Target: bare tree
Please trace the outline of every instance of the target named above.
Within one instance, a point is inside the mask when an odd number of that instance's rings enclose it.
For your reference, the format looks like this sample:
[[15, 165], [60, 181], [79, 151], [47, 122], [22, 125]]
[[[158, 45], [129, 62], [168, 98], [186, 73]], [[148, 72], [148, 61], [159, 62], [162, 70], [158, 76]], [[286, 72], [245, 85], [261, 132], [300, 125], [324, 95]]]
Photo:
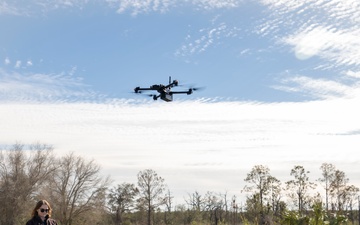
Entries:
[[309, 197], [308, 193], [310, 189], [314, 189], [316, 186], [315, 184], [309, 181], [309, 178], [307, 174], [311, 172], [305, 170], [303, 166], [296, 165], [293, 169], [292, 168], [290, 175], [294, 176], [294, 180], [291, 180], [286, 182], [288, 191], [289, 190], [293, 190], [295, 192], [290, 192], [289, 194], [291, 198], [293, 198], [296, 203], [297, 201], [298, 210], [300, 214], [301, 215], [304, 210]]
[[[357, 203], [358, 203], [357, 200], [359, 197], [359, 193], [360, 189], [359, 188], [354, 186], [355, 185], [348, 185], [345, 190], [344, 200], [344, 204], [346, 209], [348, 212], [349, 217], [353, 224], [354, 224], [355, 218], [354, 212], [355, 212], [354, 208]], [[359, 206], [360, 208], [360, 205]]]
[[147, 225], [151, 225], [151, 216], [153, 211], [158, 207], [164, 204], [166, 199], [163, 193], [165, 191], [166, 187], [165, 183], [163, 178], [159, 176], [158, 175], [155, 171], [150, 169], [145, 169], [147, 170], [141, 171], [137, 174], [138, 180], [138, 185], [140, 197], [139, 200], [140, 204], [144, 205], [146, 209], [147, 213]]
[[56, 205], [58, 209], [56, 216], [63, 225], [71, 225], [80, 217], [90, 211], [103, 206], [105, 203], [105, 190], [110, 182], [108, 178], [103, 179], [100, 175], [100, 166], [96, 164], [93, 160], [87, 161], [83, 158], [72, 153], [60, 158], [58, 163], [60, 167], [51, 181], [50, 186], [52, 189], [51, 195], [54, 205]]
[[115, 188], [110, 190], [110, 192], [108, 196], [109, 198], [109, 204], [111, 207], [111, 211], [115, 212], [115, 224], [118, 225], [122, 225], [123, 223], [123, 214], [132, 211], [134, 207], [135, 202], [135, 198], [139, 192], [137, 188], [136, 189], [134, 184], [126, 183], [121, 183], [123, 184], [119, 185]]
[[[0, 224], [12, 225], [18, 223], [22, 223], [30, 217], [30, 213], [23, 216], [21, 216], [21, 212], [29, 212], [29, 208], [33, 206], [34, 200], [37, 196], [42, 195], [43, 191], [44, 183], [55, 170], [54, 163], [54, 158], [52, 152], [53, 148], [49, 145], [37, 143], [33, 144], [27, 146], [16, 142], [9, 150], [4, 150], [0, 152], [0, 216]], [[23, 219], [23, 221], [17, 221], [17, 219]]]
[[335, 170], [334, 174], [334, 178], [332, 181], [330, 185], [330, 192], [331, 196], [335, 199], [335, 203], [333, 205], [333, 209], [338, 209], [336, 210], [342, 211], [344, 210], [344, 206], [346, 197], [346, 190], [349, 179], [346, 177], [345, 172], [339, 170]]
[[210, 224], [214, 224], [216, 225], [224, 219], [223, 212], [225, 211], [226, 213], [227, 206], [227, 202], [226, 193], [223, 197], [221, 194], [215, 194], [212, 192], [208, 191], [205, 195], [204, 200], [204, 210], [209, 214], [208, 216], [210, 220]]
[[171, 194], [170, 190], [168, 188], [167, 193], [165, 197], [165, 201], [164, 203], [166, 208], [165, 211], [164, 216], [164, 220], [165, 224], [172, 224], [172, 207], [173, 207], [172, 205], [173, 201], [172, 201], [174, 197]]
[[324, 183], [325, 192], [325, 196], [326, 210], [328, 213], [329, 205], [329, 199], [330, 185], [333, 181], [335, 173], [335, 166], [331, 164], [325, 163], [323, 163], [320, 168], [322, 171], [322, 175], [323, 177], [317, 180], [323, 183]]
[[359, 189], [354, 186], [350, 186], [348, 185], [349, 181], [349, 178], [347, 178], [345, 172], [339, 170], [335, 170], [334, 174], [334, 178], [331, 183], [330, 186], [330, 194], [333, 199], [335, 199], [335, 202], [333, 202], [332, 207], [333, 210], [344, 211], [346, 206], [351, 200], [350, 196], [359, 191]]
[[275, 215], [279, 215], [281, 211], [281, 192], [282, 190], [281, 185], [281, 181], [277, 179], [274, 177], [270, 176], [268, 179], [269, 189], [268, 199], [268, 203], [271, 207], [271, 209], [274, 213]]
[[193, 192], [195, 193], [189, 194], [188, 195], [188, 199], [185, 199], [188, 209], [187, 211], [186, 224], [190, 224], [197, 221], [201, 221], [202, 217], [201, 213], [202, 211], [205, 207], [205, 197], [204, 197], [197, 191]]
[[204, 204], [204, 199], [200, 193], [196, 191], [192, 194], [189, 194], [189, 199], [185, 201], [189, 207], [193, 210], [200, 212], [201, 211]]

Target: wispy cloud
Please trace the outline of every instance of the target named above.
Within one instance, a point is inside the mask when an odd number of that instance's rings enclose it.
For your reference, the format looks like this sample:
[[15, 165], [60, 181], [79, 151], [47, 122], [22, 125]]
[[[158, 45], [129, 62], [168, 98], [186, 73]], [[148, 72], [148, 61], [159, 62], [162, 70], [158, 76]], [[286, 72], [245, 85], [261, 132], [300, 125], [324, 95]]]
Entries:
[[17, 15], [15, 16], [23, 15], [23, 13], [19, 10], [19, 6], [15, 4], [9, 4], [8, 2], [4, 1], [0, 1], [0, 15]]
[[337, 66], [360, 66], [360, 42], [359, 38], [360, 33], [360, 29], [341, 30], [331, 27], [323, 27], [320, 25], [312, 25], [303, 30], [299, 30], [296, 34], [290, 35], [284, 39], [284, 42], [292, 46], [294, 50], [296, 57], [302, 60], [315, 56], [317, 56], [324, 59], [330, 63]]
[[174, 4], [178, 1], [164, 0], [152, 0], [148, 1], [136, 0], [107, 0], [108, 3], [116, 8], [117, 13], [123, 13], [126, 11], [131, 11], [131, 14], [135, 16], [139, 14], [153, 12], [164, 12], [168, 11], [170, 7], [174, 6]]
[[12, 60], [8, 57], [7, 56], [4, 60], [4, 64], [7, 68], [9, 66], [13, 66], [13, 68], [18, 69], [23, 68], [21, 69], [27, 68], [33, 66], [33, 61], [29, 59], [29, 60], [26, 61], [26, 63], [23, 63], [23, 61], [18, 59], [18, 60], [13, 61], [16, 62], [12, 65]]
[[359, 56], [360, 48], [360, 42], [358, 38], [360, 31], [360, 3], [355, 0], [350, 0], [346, 1], [336, 0], [325, 1], [309, 0], [290, 1], [284, 0], [277, 1], [269, 0], [261, 0], [261, 2], [269, 8], [270, 17], [259, 26], [257, 31], [261, 34], [266, 35], [272, 35], [277, 37], [278, 41], [291, 46], [296, 56], [300, 59], [307, 59], [313, 56], [319, 57], [325, 60], [329, 65], [342, 66], [352, 65], [359, 66], [360, 64]]
[[208, 28], [203, 28], [199, 30], [194, 34], [190, 34], [185, 38], [185, 42], [180, 48], [176, 50], [175, 55], [184, 57], [202, 53], [206, 51], [210, 47], [218, 45], [222, 42], [225, 42], [225, 38], [234, 38], [238, 37], [241, 28], [232, 27], [228, 27], [224, 21], [219, 24], [214, 24]]
[[191, 0], [193, 1], [189, 1], [194, 5], [206, 10], [216, 9], [225, 8], [235, 8], [240, 6], [244, 1], [242, 0]]
[[[332, 98], [341, 96], [345, 97], [356, 96], [359, 88], [359, 83], [357, 74], [360, 70], [360, 42], [359, 38], [360, 32], [360, 2], [355, 0], [331, 0], [327, 1], [309, 0], [290, 1], [284, 0], [260, 0], [268, 9], [268, 15], [260, 24], [255, 31], [260, 35], [271, 38], [276, 43], [293, 53], [298, 60], [306, 60], [319, 59], [313, 68], [307, 68], [307, 70], [297, 71], [292, 74], [288, 74], [281, 83], [283, 84], [273, 87], [283, 90], [299, 93], [316, 98]], [[322, 70], [323, 78], [313, 78], [305, 73]], [[331, 77], [326, 75], [328, 70], [338, 74]], [[353, 78], [350, 82], [347, 78]]]
[[[190, 0], [186, 1], [172, 0], [150, 0], [146, 1], [140, 0], [107, 0], [103, 2], [96, 2], [96, 4], [113, 7], [117, 13], [129, 13], [134, 16], [141, 14], [153, 12], [158, 12], [163, 13], [175, 8], [185, 6], [193, 7], [198, 10], [210, 10], [222, 8], [234, 8], [239, 6], [244, 1], [240, 0]], [[39, 12], [46, 13], [54, 10], [58, 10], [70, 8], [76, 8], [81, 10], [92, 2], [88, 0], [30, 0], [25, 2], [20, 0], [7, 1], [1, 0], [0, 3], [0, 14], [7, 14], [21, 16], [25, 16], [34, 15]]]
[[346, 70], [345, 75], [353, 78], [360, 78], [360, 71], [355, 72], [350, 70], [351, 71], [347, 71]]
[[21, 60], [17, 60], [14, 67], [16, 68], [20, 68], [22, 64]]
[[70, 8], [74, 8], [81, 9], [91, 2], [88, 0], [28, 0], [30, 1], [16, 0], [8, 1], [4, 0], [0, 0], [0, 15], [4, 15], [27, 16], [32, 16], [47, 13], [51, 11], [56, 10]]
[[[7, 101], [21, 100], [22, 101], [36, 101], [34, 102], [43, 101], [67, 101], [72, 98], [77, 99], [94, 99], [99, 96], [82, 83], [81, 78], [73, 76], [69, 73], [49, 74], [30, 73], [10, 72], [0, 69], [0, 99]], [[16, 64], [20, 64], [20, 62]]]
[[9, 58], [7, 56], [4, 61], [5, 66], [6, 65], [9, 65], [11, 62]]
[[319, 79], [311, 78], [307, 76], [290, 76], [292, 77], [285, 78], [281, 80], [281, 85], [274, 85], [273, 88], [283, 91], [300, 93], [301, 94], [314, 99], [326, 99], [349, 98], [358, 99], [360, 91], [360, 80], [355, 81], [348, 84], [344, 81], [343, 83], [338, 81], [338, 82], [332, 80], [326, 79]]
[[127, 11], [131, 11], [131, 14], [135, 16], [139, 14], [153, 12], [159, 12], [163, 13], [168, 11], [177, 7], [185, 6], [189, 6], [194, 7], [197, 9], [206, 10], [218, 9], [223, 8], [235, 8], [239, 6], [243, 1], [239, 0], [190, 0], [186, 1], [172, 0], [151, 0], [147, 1], [137, 0], [106, 0], [110, 5], [117, 8], [117, 13], [123, 13]]

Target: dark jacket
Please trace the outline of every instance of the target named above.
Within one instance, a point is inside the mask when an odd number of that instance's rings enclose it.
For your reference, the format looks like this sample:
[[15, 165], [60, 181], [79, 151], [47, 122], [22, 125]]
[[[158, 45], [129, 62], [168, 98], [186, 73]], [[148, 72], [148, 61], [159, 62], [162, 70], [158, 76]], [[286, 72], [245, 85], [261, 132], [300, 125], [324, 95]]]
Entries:
[[57, 222], [54, 220], [50, 218], [49, 218], [44, 221], [43, 222], [39, 216], [34, 216], [33, 218], [26, 223], [26, 225], [57, 225]]

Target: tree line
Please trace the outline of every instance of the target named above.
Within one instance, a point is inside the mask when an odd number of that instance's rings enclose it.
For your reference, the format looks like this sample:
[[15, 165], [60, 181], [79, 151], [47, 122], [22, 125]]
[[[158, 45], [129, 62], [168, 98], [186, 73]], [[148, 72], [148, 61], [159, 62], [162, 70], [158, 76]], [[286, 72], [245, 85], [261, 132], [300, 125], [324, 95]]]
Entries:
[[[164, 178], [158, 175], [156, 171], [149, 169], [137, 172], [137, 184], [124, 182], [114, 185], [110, 177], [101, 176], [101, 167], [93, 160], [88, 160], [73, 153], [59, 157], [54, 154], [54, 148], [50, 145], [38, 143], [27, 145], [17, 143], [0, 151], [0, 225], [24, 225], [31, 216], [31, 211], [38, 200], [45, 199], [49, 201], [53, 208], [53, 217], [62, 225], [108, 224], [119, 225], [141, 224], [154, 225], [172, 225], [181, 224], [186, 225], [219, 224], [295, 224], [360, 224], [359, 205], [359, 188], [352, 185], [344, 172], [337, 169], [333, 164], [324, 163], [319, 167], [323, 175], [315, 181], [310, 180], [308, 171], [301, 165], [295, 165], [290, 172], [292, 179], [284, 182], [271, 175], [269, 167], [262, 165], [255, 165], [243, 180], [247, 183], [243, 188], [239, 187], [239, 193], [246, 195], [246, 201], [241, 205], [237, 200], [237, 196], [230, 196], [226, 193], [216, 193], [211, 191], [200, 193], [196, 191], [185, 196], [182, 204], [174, 205], [171, 191], [167, 186]], [[316, 187], [321, 187], [323, 195], [317, 191]]]

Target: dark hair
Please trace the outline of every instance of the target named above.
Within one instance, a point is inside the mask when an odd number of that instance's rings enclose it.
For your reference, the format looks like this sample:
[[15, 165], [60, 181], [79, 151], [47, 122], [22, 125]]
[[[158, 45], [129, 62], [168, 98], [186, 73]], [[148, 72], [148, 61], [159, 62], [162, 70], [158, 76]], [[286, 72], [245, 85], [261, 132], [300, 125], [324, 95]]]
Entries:
[[32, 212], [32, 216], [35, 217], [33, 216], [38, 216], [38, 214], [37, 210], [43, 205], [47, 205], [49, 209], [48, 214], [49, 217], [51, 217], [52, 209], [49, 203], [50, 202], [48, 202], [45, 200], [42, 200], [38, 201]]

